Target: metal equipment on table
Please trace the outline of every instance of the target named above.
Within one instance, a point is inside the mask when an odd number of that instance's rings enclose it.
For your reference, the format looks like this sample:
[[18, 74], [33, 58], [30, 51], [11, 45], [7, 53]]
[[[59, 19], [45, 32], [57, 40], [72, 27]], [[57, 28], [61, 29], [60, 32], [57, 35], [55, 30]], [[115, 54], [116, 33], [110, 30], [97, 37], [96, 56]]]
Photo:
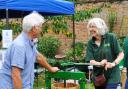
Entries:
[[56, 73], [52, 73], [48, 71], [47, 70], [45, 74], [46, 74], [45, 80], [46, 82], [46, 89], [51, 89], [51, 78], [58, 78], [66, 80], [70, 79], [79, 80], [80, 89], [85, 89], [85, 78], [86, 78], [84, 73], [82, 72], [69, 72], [63, 71], [59, 71]]
[[[85, 73], [88, 69], [89, 72], [88, 66], [92, 66], [91, 65], [90, 63], [74, 63], [71, 62], [67, 63], [62, 63], [61, 66], [60, 70], [61, 68], [61, 70], [55, 73], [52, 73], [48, 71], [45, 72], [46, 77], [45, 78], [46, 85], [46, 89], [51, 89], [51, 80], [52, 78], [63, 79], [64, 81], [64, 88], [66, 85], [66, 80], [73, 79], [74, 80], [78, 80], [79, 82], [80, 89], [85, 89], [85, 85], [86, 79]], [[73, 69], [78, 68], [78, 69], [83, 68], [84, 68], [84, 70], [82, 69], [82, 73], [80, 70], [80, 72], [76, 71], [78, 72], [74, 71], [72, 72], [67, 70], [73, 68], [71, 69], [75, 68]], [[89, 76], [89, 80], [90, 82], [90, 78]]]

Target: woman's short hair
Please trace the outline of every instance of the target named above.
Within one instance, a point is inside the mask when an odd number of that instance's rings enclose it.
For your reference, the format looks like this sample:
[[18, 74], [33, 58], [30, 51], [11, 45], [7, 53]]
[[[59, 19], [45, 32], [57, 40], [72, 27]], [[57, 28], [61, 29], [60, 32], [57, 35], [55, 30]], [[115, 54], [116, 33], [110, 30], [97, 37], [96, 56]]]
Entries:
[[103, 19], [99, 18], [93, 18], [91, 19], [90, 19], [87, 25], [87, 29], [88, 29], [93, 26], [97, 26], [96, 27], [100, 35], [103, 35], [108, 32], [108, 28], [106, 24]]
[[39, 14], [38, 12], [34, 11], [33, 12], [23, 18], [22, 27], [22, 28], [24, 32], [28, 32], [33, 28], [31, 27], [38, 26], [42, 25], [45, 21], [44, 17]]

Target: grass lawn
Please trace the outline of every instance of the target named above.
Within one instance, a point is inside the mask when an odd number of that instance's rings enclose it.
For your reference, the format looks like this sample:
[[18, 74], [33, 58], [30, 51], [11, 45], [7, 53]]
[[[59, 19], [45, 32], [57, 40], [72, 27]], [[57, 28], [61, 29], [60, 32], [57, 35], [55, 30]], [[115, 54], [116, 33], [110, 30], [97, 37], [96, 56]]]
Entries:
[[[38, 81], [36, 77], [35, 79], [34, 86], [34, 89], [41, 89], [43, 88], [46, 89], [44, 88], [45, 84], [45, 79], [44, 81], [45, 77], [44, 79], [44, 73], [40, 74], [38, 77]], [[93, 84], [85, 84], [86, 89], [94, 89]]]

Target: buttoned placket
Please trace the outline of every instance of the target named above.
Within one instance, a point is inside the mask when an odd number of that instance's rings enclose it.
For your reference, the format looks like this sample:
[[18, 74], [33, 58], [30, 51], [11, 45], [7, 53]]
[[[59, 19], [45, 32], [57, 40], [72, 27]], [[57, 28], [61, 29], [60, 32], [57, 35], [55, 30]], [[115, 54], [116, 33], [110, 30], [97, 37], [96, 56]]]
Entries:
[[[33, 60], [35, 53], [35, 43], [34, 45], [33, 40], [29, 40], [29, 43], [32, 50], [32, 55], [33, 53], [32, 57], [33, 61], [32, 59], [32, 63], [34, 63], [34, 58]], [[31, 89], [33, 89], [33, 81], [32, 80], [34, 75], [33, 74], [33, 69], [31, 69], [30, 75], [30, 85]], [[31, 68], [35, 65], [33, 64], [31, 64]]]

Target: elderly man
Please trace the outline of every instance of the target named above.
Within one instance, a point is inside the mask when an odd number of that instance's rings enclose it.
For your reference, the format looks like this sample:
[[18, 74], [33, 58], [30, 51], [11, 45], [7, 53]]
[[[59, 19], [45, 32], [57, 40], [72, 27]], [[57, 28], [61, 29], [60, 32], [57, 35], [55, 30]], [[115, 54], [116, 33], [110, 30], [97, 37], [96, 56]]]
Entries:
[[23, 18], [22, 28], [23, 30], [19, 36], [15, 39], [11, 45], [7, 50], [4, 63], [1, 70], [0, 71], [0, 89], [33, 89], [34, 75], [34, 63], [37, 58], [37, 60], [39, 63], [40, 64], [47, 69], [52, 72], [55, 72], [59, 70], [57, 67], [51, 67], [47, 62], [45, 57], [37, 51], [35, 46], [34, 43], [34, 39], [38, 38], [39, 35], [41, 31], [41, 27], [44, 22], [45, 22], [43, 17], [39, 14], [36, 12], [32, 12], [32, 13], [28, 15]]

